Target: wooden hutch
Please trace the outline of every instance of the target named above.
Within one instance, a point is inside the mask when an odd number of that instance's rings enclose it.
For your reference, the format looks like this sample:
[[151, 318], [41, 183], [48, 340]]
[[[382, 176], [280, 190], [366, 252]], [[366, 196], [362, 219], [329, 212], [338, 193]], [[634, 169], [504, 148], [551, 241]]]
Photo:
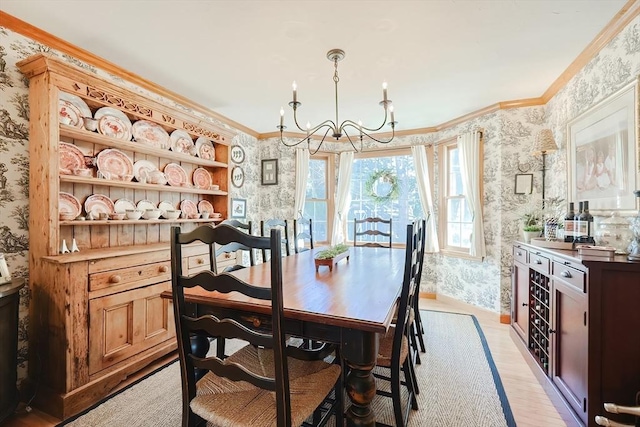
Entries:
[[516, 242], [513, 247], [513, 271], [511, 313], [512, 336], [552, 400], [569, 409], [560, 412], [570, 414], [569, 425], [596, 427], [595, 416], [602, 415], [617, 422], [632, 424], [634, 420], [632, 416], [605, 413], [603, 404], [608, 402], [634, 407], [636, 393], [640, 391], [640, 263], [627, 261], [626, 256], [620, 255], [609, 261], [579, 256], [577, 251], [545, 248]]
[[[169, 233], [171, 225], [178, 224], [187, 231], [201, 224], [219, 221], [227, 217], [229, 180], [228, 165], [231, 132], [192, 114], [178, 100], [147, 97], [52, 56], [39, 53], [16, 64], [29, 79], [30, 129], [29, 151], [30, 161], [29, 277], [31, 292], [29, 338], [29, 378], [36, 386], [35, 405], [59, 418], [68, 418], [103, 398], [130, 375], [176, 349], [173, 313], [170, 301], [159, 297], [162, 292], [171, 288]], [[143, 119], [160, 125], [169, 133], [177, 129], [185, 130], [193, 139], [203, 137], [212, 141], [215, 151], [215, 161], [138, 142], [118, 139], [61, 123], [59, 119], [59, 92], [64, 92], [81, 97], [94, 114], [100, 107], [110, 107], [120, 110], [133, 122]], [[200, 189], [193, 186], [173, 186], [98, 178], [95, 169], [90, 177], [60, 174], [58, 145], [62, 141], [75, 145], [88, 158], [95, 157], [102, 149], [115, 148], [126, 154], [134, 162], [143, 158], [157, 165], [161, 172], [167, 163], [179, 163], [189, 176], [196, 167], [206, 168], [218, 189]], [[133, 220], [59, 221], [59, 192], [71, 193], [82, 203], [89, 195], [102, 194], [114, 201], [123, 198], [135, 202], [147, 200], [155, 204], [165, 200], [178, 208], [182, 200], [208, 200], [221, 215], [221, 219]], [[186, 270], [207, 267], [209, 262], [202, 247], [194, 246], [184, 256]], [[74, 238], [80, 252], [60, 254], [63, 239], [70, 246]]]

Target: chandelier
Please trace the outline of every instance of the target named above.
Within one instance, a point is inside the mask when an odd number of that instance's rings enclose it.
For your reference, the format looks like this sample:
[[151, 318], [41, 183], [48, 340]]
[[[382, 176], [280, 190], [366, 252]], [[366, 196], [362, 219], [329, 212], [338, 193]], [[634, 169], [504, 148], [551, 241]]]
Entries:
[[[284, 124], [284, 109], [280, 108], [280, 123], [277, 127], [280, 131], [280, 142], [284, 145], [289, 147], [296, 146], [306, 141], [309, 149], [311, 152], [311, 137], [317, 133], [325, 132], [318, 146], [311, 154], [317, 153], [328, 135], [338, 141], [344, 136], [348, 139], [355, 151], [363, 151], [363, 145], [362, 141], [365, 136], [379, 143], [388, 144], [394, 139], [395, 133], [394, 108], [391, 101], [387, 97], [387, 83], [383, 82], [383, 99], [379, 104], [384, 108], [384, 117], [381, 125], [376, 128], [365, 127], [361, 121], [356, 122], [349, 120], [339, 121], [338, 94], [338, 85], [339, 81], [338, 70], [338, 62], [342, 60], [345, 56], [345, 52], [340, 49], [332, 49], [327, 54], [327, 58], [334, 63], [335, 72], [333, 78], [335, 86], [335, 121], [328, 119], [313, 127], [308, 121], [305, 129], [299, 125], [297, 114], [297, 109], [303, 104], [297, 100], [297, 84], [293, 81], [293, 100], [288, 104], [293, 110], [293, 116], [296, 127], [302, 132], [306, 132], [306, 136], [296, 142], [290, 143], [285, 142], [283, 138], [283, 132], [286, 127]], [[386, 123], [392, 128], [392, 136], [387, 140], [379, 139], [371, 135], [371, 132], [376, 132], [382, 129]], [[360, 140], [360, 150], [356, 146], [352, 137]], [[349, 135], [348, 130], [353, 131], [354, 135]], [[390, 121], [386, 122], [389, 114]]]

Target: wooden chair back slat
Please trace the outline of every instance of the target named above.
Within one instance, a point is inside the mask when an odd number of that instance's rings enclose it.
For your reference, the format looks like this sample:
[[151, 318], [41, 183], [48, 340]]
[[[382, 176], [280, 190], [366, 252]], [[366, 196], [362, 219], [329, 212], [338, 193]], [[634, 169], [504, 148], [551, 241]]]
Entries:
[[[392, 232], [392, 217], [387, 220], [377, 217], [369, 217], [359, 220], [354, 218], [354, 246], [375, 247], [386, 247], [391, 248], [393, 235]], [[359, 238], [364, 236], [381, 236], [387, 239], [383, 242], [359, 241]], [[379, 225], [388, 225], [388, 231], [380, 230]], [[363, 231], [358, 229], [362, 227], [366, 227]]]

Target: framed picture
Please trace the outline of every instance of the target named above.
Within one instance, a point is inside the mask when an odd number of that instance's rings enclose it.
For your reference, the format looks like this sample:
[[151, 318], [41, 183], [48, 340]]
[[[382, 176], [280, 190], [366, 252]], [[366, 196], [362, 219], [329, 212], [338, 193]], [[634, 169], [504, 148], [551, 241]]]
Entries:
[[245, 153], [242, 147], [237, 145], [231, 147], [230, 156], [232, 161], [237, 164], [244, 162], [245, 158]]
[[531, 194], [533, 187], [533, 174], [515, 174], [515, 189], [514, 194]]
[[278, 159], [266, 159], [262, 161], [262, 174], [261, 185], [278, 185]]
[[235, 218], [242, 219], [246, 218], [246, 199], [242, 199], [232, 198], [231, 201], [231, 218]]
[[605, 214], [609, 211], [622, 211], [631, 214], [635, 212], [635, 198], [633, 192], [640, 184], [640, 175], [639, 152], [640, 142], [638, 132], [638, 79], [568, 123], [568, 166], [569, 170], [568, 185], [568, 202], [588, 201], [591, 213]]
[[243, 186], [244, 180], [244, 172], [242, 168], [238, 166], [236, 166], [232, 168], [231, 173], [231, 182], [233, 186], [239, 188]]

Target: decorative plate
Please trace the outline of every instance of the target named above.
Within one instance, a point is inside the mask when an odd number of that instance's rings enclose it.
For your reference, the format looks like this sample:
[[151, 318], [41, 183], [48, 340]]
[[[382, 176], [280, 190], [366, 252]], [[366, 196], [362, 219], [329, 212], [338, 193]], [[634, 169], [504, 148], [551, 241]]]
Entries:
[[192, 176], [192, 180], [195, 187], [199, 189], [204, 189], [209, 190], [212, 184], [212, 179], [210, 173], [206, 169], [199, 167], [194, 170]]
[[201, 158], [208, 160], [215, 161], [215, 150], [211, 141], [203, 137], [199, 137], [196, 141], [196, 145], [197, 155]]
[[198, 209], [196, 205], [193, 201], [186, 199], [181, 201], [180, 205], [180, 209], [184, 214], [186, 218], [189, 214], [196, 214], [198, 213]]
[[131, 141], [131, 125], [117, 116], [105, 115], [99, 119], [98, 124], [98, 131], [103, 135], [126, 141]]
[[164, 128], [153, 122], [145, 120], [139, 120], [133, 123], [132, 128], [133, 135], [136, 141], [159, 148], [165, 149], [169, 147], [169, 142], [170, 138], [169, 135]]
[[144, 160], [139, 160], [134, 163], [133, 168], [133, 174], [138, 182], [142, 182], [146, 179], [148, 180], [150, 173], [158, 170], [157, 165], [150, 161], [142, 159]]
[[116, 117], [126, 124], [130, 130], [132, 125], [132, 124], [128, 116], [120, 110], [110, 107], [102, 107], [95, 112], [94, 118], [98, 120], [105, 116], [109, 116]]
[[121, 179], [127, 176], [133, 176], [133, 164], [127, 155], [116, 149], [105, 149], [98, 153], [96, 163], [99, 171], [109, 179]]
[[77, 217], [80, 215], [82, 207], [79, 201], [76, 197], [69, 193], [63, 192], [59, 192], [59, 213], [64, 213], [62, 212], [70, 213]]
[[232, 161], [237, 164], [244, 162], [245, 158], [245, 153], [242, 147], [238, 145], [236, 145], [231, 147], [230, 156]]
[[199, 213], [207, 212], [211, 215], [215, 214], [214, 213], [214, 209], [212, 205], [209, 201], [205, 200], [202, 200], [197, 204]]
[[114, 211], [117, 213], [126, 213], [126, 210], [132, 210], [136, 209], [136, 205], [130, 200], [128, 199], [122, 198], [115, 201], [114, 206]]
[[193, 141], [190, 135], [185, 131], [180, 129], [176, 129], [171, 133], [170, 138], [170, 147], [172, 151], [182, 153], [193, 155], [195, 154], [195, 146]]
[[95, 194], [88, 197], [87, 198], [84, 203], [84, 207], [86, 212], [92, 214], [95, 218], [100, 213], [105, 213], [109, 214], [114, 213], [114, 204], [110, 198], [105, 195], [101, 194]]
[[84, 123], [83, 119], [82, 114], [79, 108], [69, 101], [62, 99], [58, 99], [59, 109], [59, 114], [60, 122], [64, 124], [64, 120], [68, 120], [68, 125], [82, 128]]
[[80, 118], [79, 122], [82, 124], [75, 126], [81, 127], [83, 124], [83, 117], [93, 117], [90, 109], [84, 100], [81, 98], [79, 96], [64, 92], [60, 91], [59, 94], [59, 100], [67, 101], [79, 110], [80, 114]]
[[242, 187], [242, 186], [244, 182], [244, 173], [243, 169], [239, 166], [236, 166], [232, 168], [231, 173], [231, 182], [234, 186], [238, 188]]
[[159, 208], [162, 212], [163, 217], [165, 213], [168, 210], [174, 210], [176, 209], [174, 205], [170, 202], [166, 201], [160, 201], [158, 205], [158, 210]]
[[140, 210], [144, 211], [148, 209], [156, 209], [156, 208], [155, 204], [150, 201], [145, 199], [146, 200], [141, 200], [137, 203], [136, 208]]
[[163, 171], [166, 175], [167, 181], [171, 186], [184, 186], [187, 182], [187, 175], [185, 171], [179, 164], [175, 163], [168, 163], [165, 167]]
[[86, 169], [84, 154], [73, 144], [63, 142], [59, 142], [59, 163], [60, 173], [68, 175], [73, 174], [74, 169]]

